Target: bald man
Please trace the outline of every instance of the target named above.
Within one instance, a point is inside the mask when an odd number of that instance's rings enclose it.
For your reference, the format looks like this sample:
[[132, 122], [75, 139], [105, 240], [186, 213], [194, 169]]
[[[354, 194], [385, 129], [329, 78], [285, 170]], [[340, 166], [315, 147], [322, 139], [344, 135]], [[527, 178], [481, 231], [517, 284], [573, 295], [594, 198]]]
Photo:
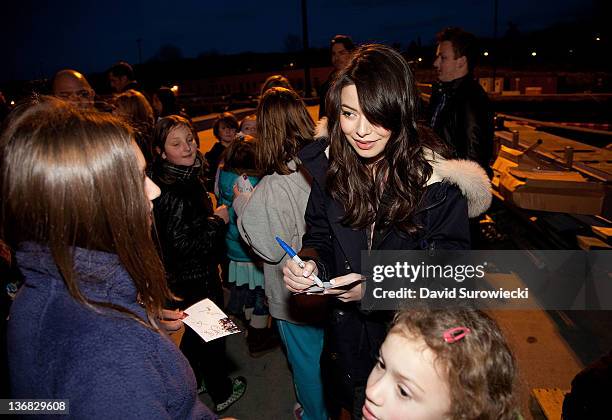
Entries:
[[69, 69], [64, 69], [56, 73], [53, 80], [52, 88], [54, 96], [70, 101], [83, 108], [88, 108], [93, 107], [95, 94], [89, 83], [83, 74], [75, 70]]

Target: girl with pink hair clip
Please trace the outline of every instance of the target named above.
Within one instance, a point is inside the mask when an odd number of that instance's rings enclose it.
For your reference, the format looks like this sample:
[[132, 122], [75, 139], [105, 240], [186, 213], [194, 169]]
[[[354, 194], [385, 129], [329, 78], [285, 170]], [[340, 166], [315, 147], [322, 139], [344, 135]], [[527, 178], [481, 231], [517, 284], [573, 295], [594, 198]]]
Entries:
[[366, 420], [389, 420], [494, 419], [507, 420], [520, 418], [515, 399], [515, 386], [517, 374], [516, 362], [497, 323], [483, 312], [475, 310], [433, 310], [415, 309], [401, 311], [396, 315], [392, 326], [380, 350], [378, 361], [367, 381], [366, 400], [362, 410], [362, 418]]

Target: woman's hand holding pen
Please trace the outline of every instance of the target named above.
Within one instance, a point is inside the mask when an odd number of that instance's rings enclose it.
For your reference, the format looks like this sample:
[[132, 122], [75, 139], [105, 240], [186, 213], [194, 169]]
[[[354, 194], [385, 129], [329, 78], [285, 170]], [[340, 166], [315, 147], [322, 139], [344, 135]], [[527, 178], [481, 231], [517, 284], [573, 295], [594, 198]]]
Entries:
[[[332, 288], [329, 288], [323, 291], [323, 294], [335, 297], [340, 300], [345, 302], [358, 301], [362, 299], [362, 293], [363, 275], [356, 273], [349, 273], [349, 274], [331, 279]], [[349, 288], [343, 286], [349, 286], [353, 284], [353, 286]]]
[[318, 269], [316, 265], [313, 261], [305, 261], [303, 269], [293, 260], [289, 259], [286, 262], [283, 268], [283, 272], [284, 276], [283, 279], [288, 290], [294, 293], [298, 293], [314, 285], [312, 274], [318, 275]]

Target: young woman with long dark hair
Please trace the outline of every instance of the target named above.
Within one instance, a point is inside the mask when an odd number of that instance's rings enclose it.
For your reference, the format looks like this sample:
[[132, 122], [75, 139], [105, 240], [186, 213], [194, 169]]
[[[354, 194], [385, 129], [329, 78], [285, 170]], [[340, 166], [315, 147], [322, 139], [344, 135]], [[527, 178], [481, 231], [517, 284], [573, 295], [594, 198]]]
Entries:
[[326, 290], [327, 295], [334, 297], [334, 309], [327, 328], [324, 371], [329, 379], [329, 401], [340, 404], [331, 407], [331, 415], [336, 415], [340, 407], [353, 412], [355, 417], [361, 417], [366, 380], [375, 362], [378, 349], [384, 338], [390, 314], [382, 312], [361, 312], [358, 305], [363, 292], [361, 250], [466, 249], [470, 247], [468, 216], [477, 215], [487, 208], [491, 199], [488, 180], [483, 170], [474, 162], [445, 160], [445, 149], [436, 138], [417, 126], [415, 111], [417, 96], [413, 75], [407, 63], [400, 54], [388, 47], [376, 44], [363, 46], [357, 49], [348, 67], [339, 72], [327, 95], [329, 138], [307, 147], [299, 154], [303, 164], [313, 177], [312, 189], [305, 217], [309, 228], [303, 239], [302, 259], [311, 258], [304, 270], [291, 260], [285, 264], [284, 277], [287, 289], [298, 293], [313, 284], [312, 272], [345, 288]]

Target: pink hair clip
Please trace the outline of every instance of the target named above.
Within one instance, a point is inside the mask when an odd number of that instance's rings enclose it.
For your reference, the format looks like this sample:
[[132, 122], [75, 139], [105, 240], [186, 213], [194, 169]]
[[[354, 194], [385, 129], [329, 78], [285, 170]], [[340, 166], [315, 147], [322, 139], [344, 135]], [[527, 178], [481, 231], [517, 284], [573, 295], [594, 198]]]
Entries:
[[454, 343], [464, 338], [468, 334], [470, 333], [470, 329], [466, 327], [454, 327], [444, 332], [443, 337], [445, 342], [450, 343]]

